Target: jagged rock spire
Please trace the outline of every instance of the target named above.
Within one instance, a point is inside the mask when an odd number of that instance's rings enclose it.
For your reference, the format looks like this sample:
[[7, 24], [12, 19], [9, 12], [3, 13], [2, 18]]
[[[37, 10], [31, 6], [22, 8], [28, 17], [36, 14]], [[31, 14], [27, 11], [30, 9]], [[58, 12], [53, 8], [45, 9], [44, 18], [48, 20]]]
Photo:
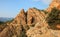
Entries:
[[[13, 22], [14, 23], [16, 23], [18, 25], [22, 25], [26, 31], [28, 28], [29, 27], [25, 24], [27, 23], [26, 18], [27, 17], [25, 12], [23, 8], [20, 12], [15, 18]], [[27, 28], [26, 29], [26, 27], [27, 27]]]
[[15, 18], [13, 22], [19, 23], [19, 25], [22, 18], [23, 18], [25, 22], [26, 17], [25, 16], [25, 12], [23, 8], [20, 12]]
[[[5, 35], [6, 33], [10, 35], [9, 33], [7, 33], [7, 32], [9, 32], [9, 31], [7, 31], [8, 29], [9, 28], [10, 31], [12, 31], [12, 33], [13, 35], [10, 36], [13, 36], [13, 37], [23, 37], [24, 36], [25, 37], [26, 36], [26, 33], [31, 27], [36, 27], [36, 26], [39, 26], [39, 27], [42, 26], [43, 27], [43, 26], [47, 26], [48, 23], [46, 23], [46, 21], [45, 21], [45, 15], [44, 12], [41, 11], [37, 9], [34, 8], [29, 8], [29, 10], [25, 13], [24, 9], [21, 10], [20, 13], [14, 19], [13, 22], [12, 22], [8, 25], [8, 28], [6, 27], [6, 29], [3, 30], [3, 32], [0, 35], [3, 36], [2, 34], [3, 34], [4, 31], [6, 31], [6, 32], [4, 33]], [[38, 25], [35, 25], [36, 23], [40, 23]], [[31, 25], [32, 25], [32, 26]], [[34, 25], [34, 26], [33, 26]], [[7, 37], [8, 37], [8, 36]]]

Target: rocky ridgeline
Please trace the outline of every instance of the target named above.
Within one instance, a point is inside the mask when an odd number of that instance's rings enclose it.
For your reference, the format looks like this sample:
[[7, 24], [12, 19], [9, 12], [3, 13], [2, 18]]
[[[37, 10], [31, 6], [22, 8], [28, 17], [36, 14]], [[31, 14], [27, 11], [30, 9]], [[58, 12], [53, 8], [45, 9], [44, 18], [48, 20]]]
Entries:
[[[28, 11], [25, 12], [23, 8], [20, 12], [14, 19], [11, 23], [7, 23], [7, 26], [5, 27], [4, 28], [0, 33], [0, 37], [60, 37], [59, 34], [60, 36], [60, 31], [50, 29], [50, 26], [49, 28], [47, 21], [46, 23], [46, 18], [48, 15], [49, 14], [45, 14], [45, 12], [41, 10], [39, 10], [35, 8], [29, 8]], [[54, 0], [53, 0], [48, 9], [47, 10], [48, 12], [52, 11], [50, 10], [55, 7], [59, 9], [60, 8], [60, 4], [58, 2], [60, 1]]]
[[[40, 11], [34, 8], [30, 8], [26, 13], [23, 8], [20, 12], [10, 24], [6, 24], [9, 25], [0, 33], [0, 37], [27, 37], [26, 32], [27, 34], [29, 29], [30, 31], [30, 28], [38, 26], [37, 27], [37, 28], [40, 27], [47, 27], [48, 24], [46, 23], [45, 18], [46, 15], [45, 14], [43, 11]], [[37, 23], [40, 23], [38, 25], [34, 25]], [[4, 35], [3, 36], [3, 34], [4, 34]]]

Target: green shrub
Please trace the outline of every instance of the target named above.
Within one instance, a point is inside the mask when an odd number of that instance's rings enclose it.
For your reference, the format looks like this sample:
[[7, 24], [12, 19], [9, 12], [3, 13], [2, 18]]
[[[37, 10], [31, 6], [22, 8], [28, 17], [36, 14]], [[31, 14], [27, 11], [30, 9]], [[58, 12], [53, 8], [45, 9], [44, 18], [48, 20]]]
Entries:
[[58, 24], [60, 24], [60, 10], [59, 10], [54, 7], [47, 17], [46, 19], [49, 25], [53, 28]]
[[4, 24], [4, 22], [0, 21], [0, 24]]
[[48, 12], [44, 10], [40, 10], [43, 11], [46, 15]]

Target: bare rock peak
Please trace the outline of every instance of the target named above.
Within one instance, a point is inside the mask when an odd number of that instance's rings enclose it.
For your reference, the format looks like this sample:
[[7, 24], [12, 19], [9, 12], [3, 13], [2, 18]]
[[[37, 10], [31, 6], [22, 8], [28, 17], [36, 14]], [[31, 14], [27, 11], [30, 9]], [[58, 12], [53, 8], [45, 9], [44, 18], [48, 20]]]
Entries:
[[21, 14], [24, 14], [25, 13], [24, 9], [21, 9], [20, 13], [17, 15]]

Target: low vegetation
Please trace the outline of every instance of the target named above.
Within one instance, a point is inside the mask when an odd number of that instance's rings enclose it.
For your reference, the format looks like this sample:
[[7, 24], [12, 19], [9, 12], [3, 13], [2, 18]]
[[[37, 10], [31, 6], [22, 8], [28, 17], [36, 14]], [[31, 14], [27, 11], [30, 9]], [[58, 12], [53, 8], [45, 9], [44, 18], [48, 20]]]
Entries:
[[47, 11], [38, 9], [34, 7], [34, 9], [38, 10], [39, 11], [43, 11], [46, 15], [48, 12]]
[[47, 19], [46, 19], [48, 23], [52, 28], [56, 29], [56, 25], [59, 24], [60, 24], [60, 10], [59, 10], [54, 7], [47, 17]]

